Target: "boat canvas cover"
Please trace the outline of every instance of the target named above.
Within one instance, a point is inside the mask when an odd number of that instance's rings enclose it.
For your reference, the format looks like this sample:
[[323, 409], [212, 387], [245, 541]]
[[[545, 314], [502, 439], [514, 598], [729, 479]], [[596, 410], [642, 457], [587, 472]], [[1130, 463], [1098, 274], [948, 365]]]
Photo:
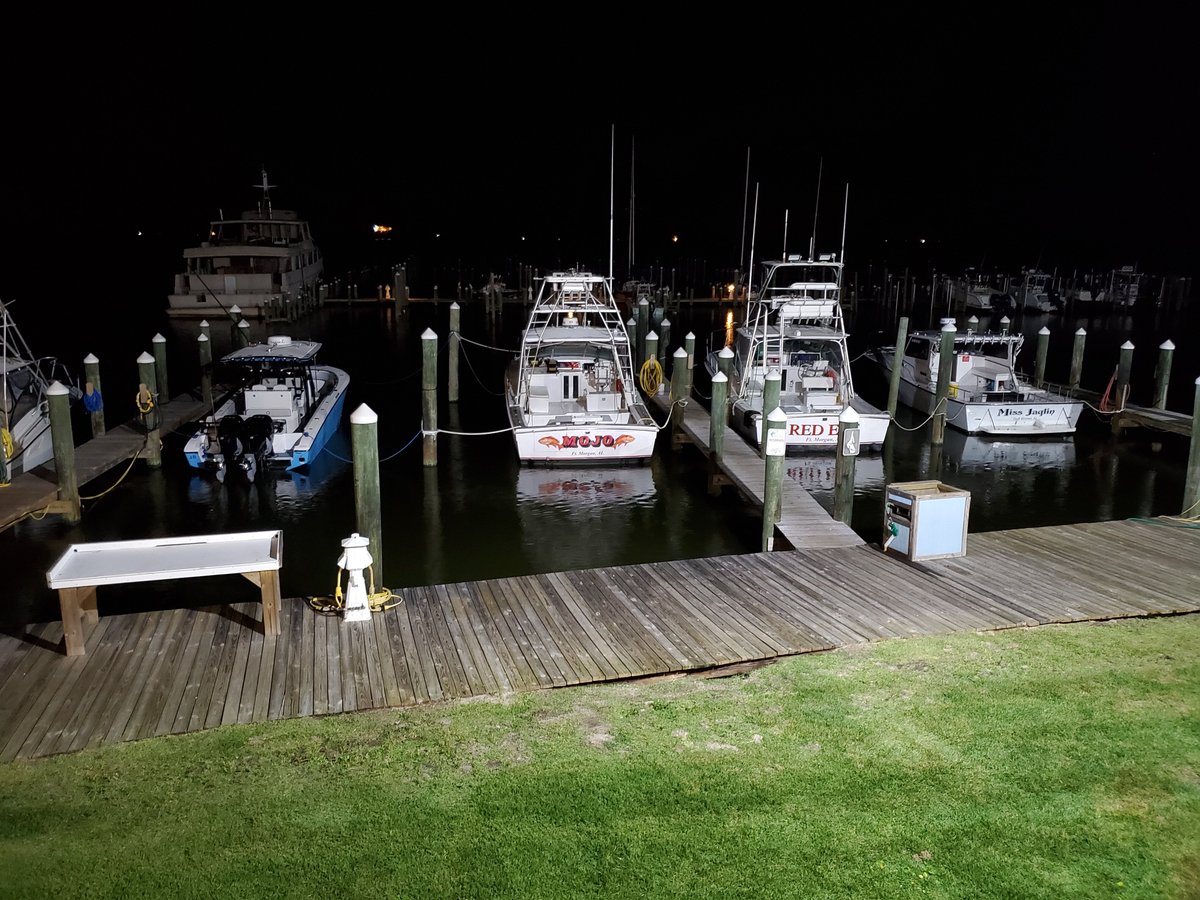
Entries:
[[276, 346], [257, 344], [237, 350], [223, 357], [221, 361], [227, 363], [277, 363], [288, 364], [305, 363], [313, 361], [321, 347], [321, 343], [309, 341], [295, 341], [290, 343]]

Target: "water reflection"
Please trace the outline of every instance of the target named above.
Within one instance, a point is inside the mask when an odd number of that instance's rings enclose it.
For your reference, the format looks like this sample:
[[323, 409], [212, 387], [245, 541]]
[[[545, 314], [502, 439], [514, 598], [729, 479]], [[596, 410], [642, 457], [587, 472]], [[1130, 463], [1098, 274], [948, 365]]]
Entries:
[[654, 498], [655, 485], [652, 467], [646, 466], [617, 468], [580, 469], [572, 468], [522, 468], [517, 475], [517, 501], [519, 505], [532, 504], [542, 507], [554, 507], [568, 511], [578, 511], [584, 508], [594, 512], [597, 508], [617, 504], [646, 503]]

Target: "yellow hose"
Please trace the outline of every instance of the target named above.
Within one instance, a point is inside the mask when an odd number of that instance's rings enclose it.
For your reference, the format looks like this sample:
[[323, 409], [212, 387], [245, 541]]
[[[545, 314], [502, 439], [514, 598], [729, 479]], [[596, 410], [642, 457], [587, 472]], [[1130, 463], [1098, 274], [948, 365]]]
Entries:
[[657, 359], [650, 358], [642, 365], [639, 375], [640, 384], [644, 392], [651, 396], [657, 394], [663, 380], [663, 371]]
[[[315, 611], [326, 614], [330, 614], [342, 611], [345, 607], [341, 582], [343, 569], [338, 567], [333, 596], [306, 596], [306, 601]], [[404, 599], [385, 587], [376, 592], [374, 583], [373, 566], [368, 568], [369, 579], [368, 604], [373, 614], [396, 608]]]

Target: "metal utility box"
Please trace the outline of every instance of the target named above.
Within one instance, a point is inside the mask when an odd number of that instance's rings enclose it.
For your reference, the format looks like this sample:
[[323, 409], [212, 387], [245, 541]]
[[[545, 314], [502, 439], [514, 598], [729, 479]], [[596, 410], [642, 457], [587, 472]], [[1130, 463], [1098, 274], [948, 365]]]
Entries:
[[913, 562], [965, 556], [970, 498], [969, 492], [934, 481], [918, 481], [886, 485], [883, 531], [883, 550]]

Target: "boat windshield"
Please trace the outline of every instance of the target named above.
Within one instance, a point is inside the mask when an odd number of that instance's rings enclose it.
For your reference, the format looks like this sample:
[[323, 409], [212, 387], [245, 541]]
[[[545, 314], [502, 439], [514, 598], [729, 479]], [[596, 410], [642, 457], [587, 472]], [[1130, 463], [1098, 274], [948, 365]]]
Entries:
[[786, 365], [803, 370], [804, 374], [822, 374], [826, 368], [831, 368], [838, 372], [842, 371], [845, 363], [842, 347], [839, 343], [827, 341], [813, 341], [796, 338], [789, 338], [784, 340], [783, 349]]
[[816, 287], [836, 286], [838, 282], [838, 266], [815, 263], [802, 264], [801, 263], [776, 265], [773, 269], [764, 269], [764, 277], [769, 277], [769, 281], [764, 282], [766, 292], [779, 294], [795, 292]]

